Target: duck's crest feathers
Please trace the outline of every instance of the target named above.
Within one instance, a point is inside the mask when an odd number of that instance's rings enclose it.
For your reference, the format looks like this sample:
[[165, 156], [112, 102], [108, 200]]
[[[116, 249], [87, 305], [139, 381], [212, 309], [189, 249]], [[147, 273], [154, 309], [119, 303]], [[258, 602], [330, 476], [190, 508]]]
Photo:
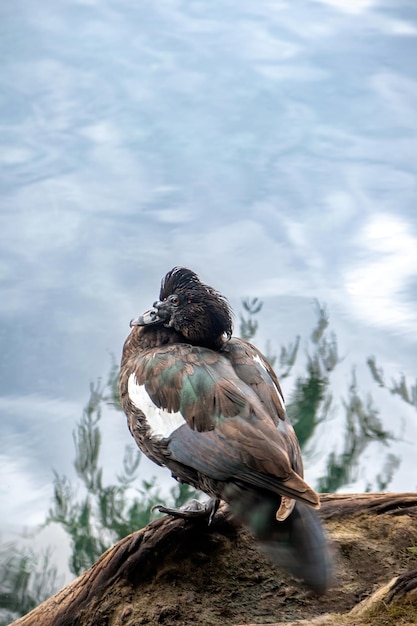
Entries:
[[161, 282], [160, 296], [160, 300], [162, 300], [171, 294], [191, 289], [199, 289], [203, 286], [197, 274], [193, 271], [183, 267], [176, 266], [165, 275]]
[[[221, 336], [225, 335], [228, 340], [231, 336], [233, 329], [232, 314], [227, 299], [212, 287], [202, 282], [195, 272], [186, 268], [177, 266], [170, 270], [161, 281], [160, 301], [166, 300], [170, 295], [175, 294], [183, 297], [188, 310], [183, 312], [185, 316], [181, 321], [180, 331], [189, 338], [194, 338], [196, 343], [202, 345], [208, 345], [207, 341], [212, 342], [214, 347], [219, 348], [224, 342]], [[172, 327], [176, 327], [175, 321]], [[186, 324], [182, 323], [186, 319]]]

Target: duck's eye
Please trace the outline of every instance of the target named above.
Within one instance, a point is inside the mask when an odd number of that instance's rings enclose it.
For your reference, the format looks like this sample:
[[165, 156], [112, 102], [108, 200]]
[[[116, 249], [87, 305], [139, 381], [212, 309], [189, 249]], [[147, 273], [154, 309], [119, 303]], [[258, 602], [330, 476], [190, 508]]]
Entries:
[[178, 306], [180, 302], [179, 297], [176, 295], [171, 295], [169, 298], [170, 303], [174, 305], [174, 306]]

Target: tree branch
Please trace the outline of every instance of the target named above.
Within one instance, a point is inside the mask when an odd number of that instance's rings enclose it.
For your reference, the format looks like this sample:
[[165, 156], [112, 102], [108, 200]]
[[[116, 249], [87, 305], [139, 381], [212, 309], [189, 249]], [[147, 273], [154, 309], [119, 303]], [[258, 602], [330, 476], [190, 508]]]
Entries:
[[[358, 596], [369, 595], [374, 586], [390, 579], [393, 573], [404, 577], [386, 593], [385, 602], [390, 603], [400, 594], [402, 598], [417, 587], [417, 570], [406, 573], [413, 555], [397, 556], [415, 541], [417, 546], [417, 493], [376, 494], [322, 494], [321, 516], [336, 548], [338, 588], [320, 599], [310, 596], [285, 574], [266, 562], [258, 553], [251, 537], [235, 526], [225, 505], [221, 506], [210, 527], [201, 521], [187, 521], [167, 516], [159, 519], [120, 541], [104, 553], [92, 567], [30, 613], [14, 622], [13, 626], [83, 626], [155, 624], [244, 624], [268, 614], [276, 610], [282, 617], [289, 606], [301, 616], [311, 618], [325, 611], [348, 610], [356, 604]], [[378, 529], [391, 536], [384, 549], [391, 550], [389, 575], [385, 563], [380, 563], [381, 554], [375, 554], [375, 569], [372, 565], [373, 551], [382, 548]]]

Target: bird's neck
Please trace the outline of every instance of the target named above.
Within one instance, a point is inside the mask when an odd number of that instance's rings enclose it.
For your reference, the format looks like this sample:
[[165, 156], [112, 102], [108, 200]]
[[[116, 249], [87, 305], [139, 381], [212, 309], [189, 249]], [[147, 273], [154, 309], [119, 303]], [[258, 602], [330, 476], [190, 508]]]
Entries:
[[199, 338], [186, 337], [172, 328], [168, 328], [159, 324], [158, 326], [133, 327], [131, 332], [125, 342], [123, 353], [124, 357], [123, 361], [125, 361], [135, 354], [170, 344], [181, 343], [188, 343], [192, 345], [198, 345], [219, 351], [228, 343], [224, 336], [218, 337], [213, 337], [206, 341], [203, 341]]
[[183, 342], [185, 341], [183, 337], [178, 332], [173, 329], [158, 325], [159, 326], [141, 327], [137, 326], [132, 328], [132, 330], [125, 343], [124, 350], [125, 355], [129, 358], [132, 354], [169, 344]]

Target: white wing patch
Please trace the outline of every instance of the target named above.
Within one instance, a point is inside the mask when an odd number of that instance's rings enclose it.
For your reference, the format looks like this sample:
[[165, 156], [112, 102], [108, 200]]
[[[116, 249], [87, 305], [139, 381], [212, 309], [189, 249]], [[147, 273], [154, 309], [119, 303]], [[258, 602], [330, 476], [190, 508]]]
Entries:
[[[268, 374], [269, 376], [269, 373], [264, 363], [258, 354], [254, 356], [253, 357], [253, 361], [262, 367]], [[271, 378], [271, 381], [276, 391], [282, 407], [285, 412], [285, 403], [281, 393]]]
[[185, 419], [180, 412], [173, 413], [160, 408], [155, 405], [145, 389], [145, 385], [138, 385], [136, 377], [134, 373], [130, 375], [128, 382], [128, 394], [131, 401], [134, 405], [144, 413], [146, 420], [151, 432], [151, 436], [160, 439], [169, 437], [175, 430], [186, 423]]

